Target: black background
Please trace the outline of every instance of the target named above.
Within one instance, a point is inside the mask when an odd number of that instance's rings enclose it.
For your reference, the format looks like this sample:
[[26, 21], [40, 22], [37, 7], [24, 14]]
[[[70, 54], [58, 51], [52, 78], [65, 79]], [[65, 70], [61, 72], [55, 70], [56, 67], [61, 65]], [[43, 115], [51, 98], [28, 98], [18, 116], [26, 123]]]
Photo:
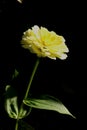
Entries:
[[[55, 31], [58, 35], [63, 35], [66, 40], [66, 43], [69, 49], [68, 58], [64, 61], [57, 59], [56, 61], [46, 58], [41, 59], [41, 61], [33, 82], [32, 86], [31, 91], [32, 96], [37, 96], [43, 94], [49, 94], [54, 96], [59, 99], [65, 104], [72, 114], [76, 116], [76, 119], [71, 118], [73, 117], [58, 114], [58, 113], [52, 111], [48, 111], [40, 110], [33, 109], [29, 117], [25, 120], [33, 126], [34, 126], [36, 130], [52, 130], [56, 129], [61, 130], [70, 130], [85, 129], [86, 125], [86, 119], [85, 121], [86, 113], [86, 100], [87, 96], [86, 83], [86, 10], [84, 2], [66, 1], [67, 2], [61, 1], [47, 1], [41, 0], [43, 1], [26, 0], [21, 4], [14, 0], [1, 0], [0, 3], [0, 130], [6, 129], [10, 130], [14, 129], [15, 122], [9, 118], [4, 109], [4, 101], [5, 85], [11, 83], [11, 76], [15, 67], [20, 73], [19, 81], [17, 81], [18, 85], [16, 88], [18, 92], [19, 97], [22, 97], [25, 90], [26, 85], [33, 68], [36, 58], [36, 56], [29, 53], [28, 51], [21, 48], [20, 42], [23, 32], [34, 25], [43, 26], [47, 28], [51, 31], [51, 30]], [[6, 124], [8, 125], [3, 125]]]

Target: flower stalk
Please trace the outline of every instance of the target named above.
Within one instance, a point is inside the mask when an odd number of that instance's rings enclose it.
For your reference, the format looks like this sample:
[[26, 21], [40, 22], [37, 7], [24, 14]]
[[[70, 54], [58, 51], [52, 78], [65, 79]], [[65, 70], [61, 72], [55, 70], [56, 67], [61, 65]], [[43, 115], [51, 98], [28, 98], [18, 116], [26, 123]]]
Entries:
[[15, 130], [18, 130], [18, 123], [19, 119], [16, 120]]
[[30, 79], [27, 89], [26, 93], [25, 94], [24, 98], [25, 100], [28, 96], [29, 91], [34, 77], [36, 71], [39, 64], [39, 60], [40, 62], [39, 57], [36, 62], [31, 76]]
[[[39, 60], [40, 62], [39, 57], [36, 61], [34, 68], [31, 75], [27, 89], [24, 97], [21, 104], [19, 112], [18, 117], [16, 121], [15, 130], [18, 130], [18, 124], [20, 113], [24, 106], [23, 101], [25, 99], [29, 96], [28, 95], [32, 82], [37, 69], [39, 64]], [[31, 112], [31, 109], [30, 110]]]

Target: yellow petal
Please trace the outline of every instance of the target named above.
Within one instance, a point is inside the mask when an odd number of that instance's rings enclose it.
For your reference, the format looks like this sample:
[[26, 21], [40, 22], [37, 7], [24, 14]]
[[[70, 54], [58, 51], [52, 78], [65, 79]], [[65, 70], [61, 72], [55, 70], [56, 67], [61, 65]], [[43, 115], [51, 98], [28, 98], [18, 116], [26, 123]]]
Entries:
[[39, 28], [36, 24], [35, 26], [32, 27], [32, 29], [28, 29], [28, 30], [24, 32], [21, 43], [22, 43], [23, 47], [30, 50], [33, 53], [37, 54], [37, 56], [42, 57], [47, 57], [53, 59], [59, 58], [61, 59], [65, 59], [67, 58], [67, 54], [64, 54], [70, 51], [69, 50], [65, 43], [65, 40], [63, 36], [58, 35], [53, 31], [47, 31], [49, 30], [44, 27]]

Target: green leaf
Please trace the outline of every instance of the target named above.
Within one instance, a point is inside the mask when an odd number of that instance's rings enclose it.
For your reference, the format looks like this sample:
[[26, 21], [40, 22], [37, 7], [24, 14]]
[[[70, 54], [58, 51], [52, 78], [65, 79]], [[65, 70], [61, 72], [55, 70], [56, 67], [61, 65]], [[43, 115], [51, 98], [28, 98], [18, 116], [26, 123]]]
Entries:
[[17, 119], [18, 115], [18, 110], [17, 97], [15, 93], [15, 90], [9, 85], [7, 85], [6, 88], [6, 93], [5, 104], [5, 108], [9, 116], [10, 117], [16, 119]]
[[17, 119], [18, 115], [18, 111], [17, 102], [17, 97], [15, 97], [13, 98], [7, 99], [5, 103], [5, 107], [7, 112], [9, 116], [10, 117], [16, 119]]
[[23, 102], [27, 105], [34, 108], [40, 109], [53, 110], [58, 112], [62, 114], [66, 114], [72, 116], [74, 118], [75, 118], [63, 104], [60, 100], [55, 98], [51, 96], [43, 96], [43, 97], [39, 99], [31, 98], [24, 100]]
[[18, 118], [20, 119], [24, 118], [29, 115], [32, 109], [33, 108], [29, 107], [31, 108], [27, 107], [24, 106], [20, 109]]
[[31, 107], [29, 108], [28, 106], [24, 105], [23, 106], [20, 110], [18, 110], [18, 106], [17, 97], [15, 90], [11, 85], [7, 85], [5, 91], [6, 89], [6, 92], [5, 97], [6, 95], [5, 102], [5, 109], [7, 112], [9, 116], [10, 117], [16, 119], [20, 119], [24, 118], [30, 114], [32, 108]]
[[20, 130], [35, 130], [32, 126], [22, 120], [19, 120], [19, 127], [18, 125], [19, 129]]
[[19, 73], [15, 68], [14, 73], [12, 76], [12, 79], [16, 78], [19, 74]]

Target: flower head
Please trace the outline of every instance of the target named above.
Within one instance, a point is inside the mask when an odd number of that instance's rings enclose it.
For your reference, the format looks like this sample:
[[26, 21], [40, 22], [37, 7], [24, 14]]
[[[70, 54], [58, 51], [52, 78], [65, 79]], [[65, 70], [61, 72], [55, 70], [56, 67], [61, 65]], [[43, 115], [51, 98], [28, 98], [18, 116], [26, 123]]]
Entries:
[[52, 59], [56, 59], [57, 58], [62, 59], [66, 59], [67, 55], [67, 54], [64, 53], [70, 52], [69, 51], [66, 45], [65, 44], [65, 38], [64, 40], [63, 36], [58, 35], [53, 31], [49, 31], [45, 28], [43, 27], [39, 28], [36, 24], [33, 28], [32, 26], [32, 29], [28, 29], [28, 30], [24, 32], [24, 34], [22, 38], [21, 44], [22, 44], [24, 48], [29, 49], [32, 53], [36, 53], [38, 57], [48, 57]]

